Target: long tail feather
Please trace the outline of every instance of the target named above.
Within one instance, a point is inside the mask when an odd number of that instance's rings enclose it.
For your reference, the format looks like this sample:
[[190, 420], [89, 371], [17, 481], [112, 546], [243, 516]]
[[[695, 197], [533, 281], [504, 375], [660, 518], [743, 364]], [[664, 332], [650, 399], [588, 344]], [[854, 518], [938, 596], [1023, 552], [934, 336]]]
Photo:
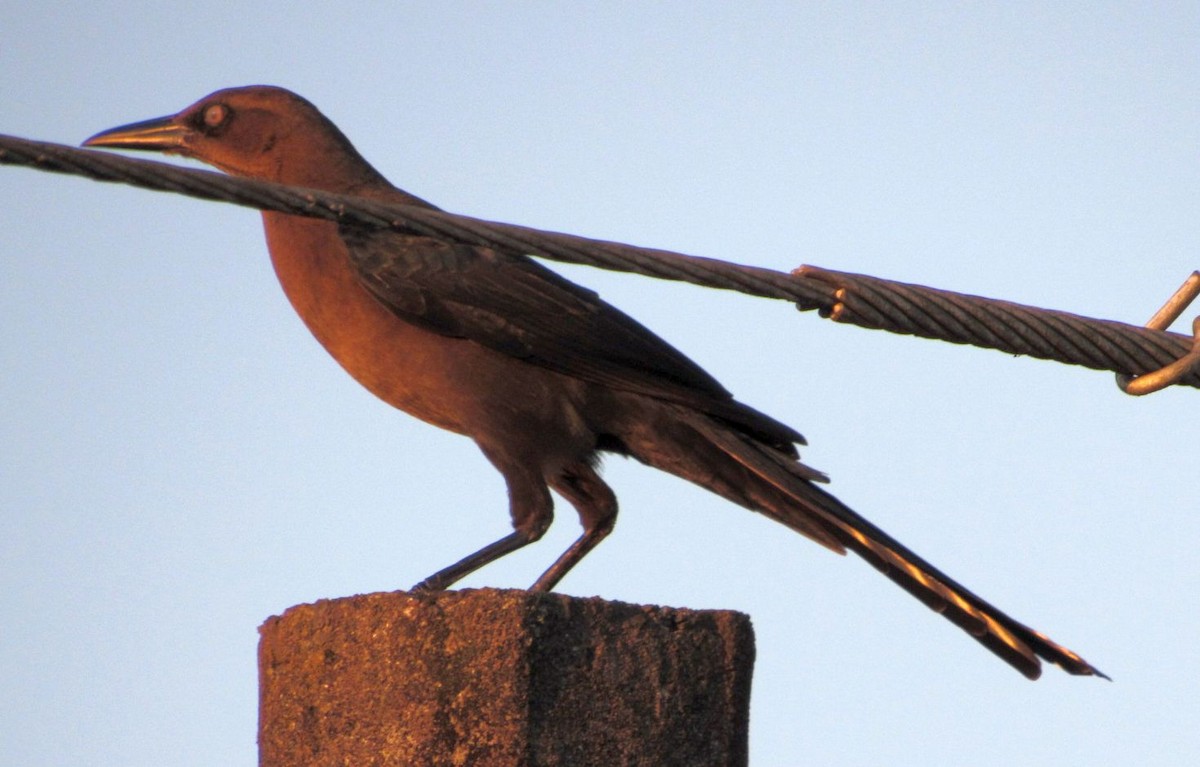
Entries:
[[1074, 652], [1012, 618], [962, 586], [812, 482], [814, 471], [784, 454], [703, 415], [680, 408], [678, 414], [691, 428], [702, 435], [725, 455], [778, 491], [775, 502], [754, 502], [755, 509], [823, 543], [828, 538], [853, 551], [930, 608], [937, 611], [1030, 679], [1041, 676], [1040, 658], [1055, 664], [1072, 674], [1108, 677]]

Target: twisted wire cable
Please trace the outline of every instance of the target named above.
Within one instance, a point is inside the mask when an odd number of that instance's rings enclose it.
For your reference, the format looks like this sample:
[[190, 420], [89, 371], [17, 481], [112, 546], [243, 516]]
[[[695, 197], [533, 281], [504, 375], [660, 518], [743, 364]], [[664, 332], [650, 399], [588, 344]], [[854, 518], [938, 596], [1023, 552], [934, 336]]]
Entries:
[[[712, 259], [494, 222], [407, 205], [386, 204], [367, 199], [240, 178], [153, 161], [0, 135], [0, 163], [70, 174], [261, 209], [422, 234], [502, 250], [791, 301], [801, 310], [818, 310], [822, 316], [863, 327], [983, 347], [1133, 376], [1154, 372], [1184, 357], [1192, 348], [1193, 340], [1184, 335], [1019, 304], [807, 266], [791, 274]], [[1200, 388], [1200, 370], [1192, 366], [1175, 383]]]

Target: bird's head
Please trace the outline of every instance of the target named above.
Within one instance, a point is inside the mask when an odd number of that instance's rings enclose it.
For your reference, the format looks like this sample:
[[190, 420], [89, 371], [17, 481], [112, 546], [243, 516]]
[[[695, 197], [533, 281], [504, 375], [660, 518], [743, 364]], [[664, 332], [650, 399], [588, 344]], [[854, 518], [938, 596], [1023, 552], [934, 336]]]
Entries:
[[337, 127], [305, 99], [285, 89], [271, 86], [250, 86], [216, 91], [176, 114], [121, 126], [100, 132], [83, 142], [84, 146], [156, 151], [195, 158], [234, 175], [341, 192], [384, 181], [380, 175], [363, 159]]

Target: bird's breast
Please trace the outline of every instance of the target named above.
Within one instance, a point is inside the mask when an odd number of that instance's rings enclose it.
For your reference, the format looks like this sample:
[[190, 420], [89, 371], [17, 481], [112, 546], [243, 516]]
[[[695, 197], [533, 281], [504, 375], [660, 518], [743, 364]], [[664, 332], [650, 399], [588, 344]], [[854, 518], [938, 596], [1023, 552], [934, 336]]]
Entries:
[[434, 425], [486, 441], [489, 436], [519, 430], [540, 436], [546, 450], [572, 452], [593, 440], [581, 415], [588, 388], [581, 383], [464, 340], [443, 336], [405, 322], [380, 303], [360, 283], [348, 251], [337, 232], [336, 223], [263, 212], [267, 242], [275, 272], [291, 304], [321, 345], [363, 386], [388, 403]]

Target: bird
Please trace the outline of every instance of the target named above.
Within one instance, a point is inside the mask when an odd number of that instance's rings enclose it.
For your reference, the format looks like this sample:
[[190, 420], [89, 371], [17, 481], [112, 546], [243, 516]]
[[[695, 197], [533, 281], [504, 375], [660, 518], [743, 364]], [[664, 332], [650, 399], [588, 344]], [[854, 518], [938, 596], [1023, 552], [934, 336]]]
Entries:
[[[553, 521], [552, 489], [575, 508], [584, 531], [531, 586], [533, 591], [549, 591], [615, 528], [618, 500], [599, 472], [603, 454], [624, 456], [687, 480], [786, 526], [840, 555], [852, 551], [1030, 679], [1039, 678], [1043, 659], [1072, 674], [1108, 677], [1077, 654], [993, 607], [824, 490], [827, 476], [801, 462], [797, 446], [807, 444], [799, 431], [735, 399], [712, 375], [636, 320], [525, 254], [443, 239], [411, 231], [380, 229], [264, 210], [262, 214], [269, 257], [286, 296], [313, 336], [356, 381], [385, 402], [433, 425], [471, 438], [505, 481], [513, 531], [422, 580], [414, 592], [440, 591], [495, 560], [540, 539]], [[160, 152], [198, 160], [234, 176], [436, 210], [434, 205], [394, 186], [361, 155], [338, 127], [305, 98], [277, 86], [255, 85], [217, 90], [175, 114], [108, 129], [88, 138], [83, 146]]]

